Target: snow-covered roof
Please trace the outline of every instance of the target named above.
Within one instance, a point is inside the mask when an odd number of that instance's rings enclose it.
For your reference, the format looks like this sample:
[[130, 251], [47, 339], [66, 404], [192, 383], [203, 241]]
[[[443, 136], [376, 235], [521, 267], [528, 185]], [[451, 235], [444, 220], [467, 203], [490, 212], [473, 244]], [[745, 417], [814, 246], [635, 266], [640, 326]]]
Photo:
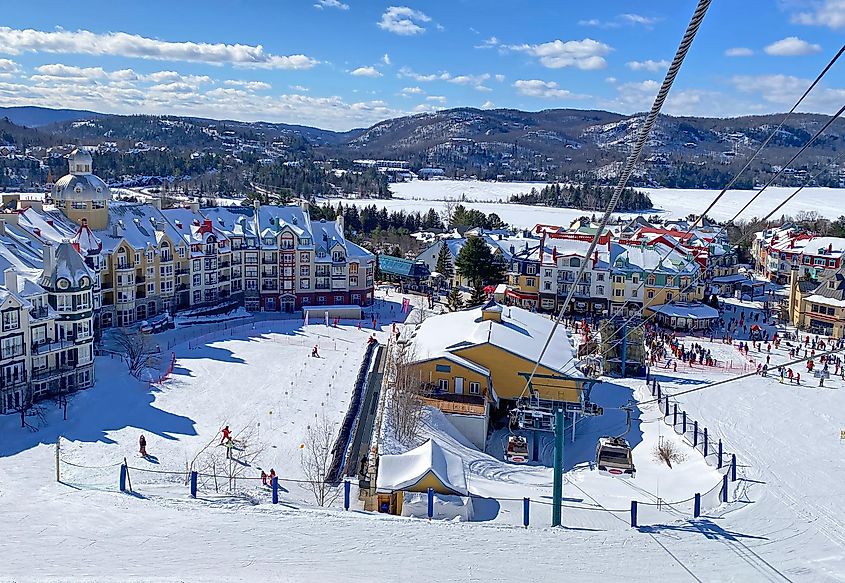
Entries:
[[[415, 359], [423, 360], [444, 356], [467, 347], [487, 343], [531, 361], [536, 360], [553, 326], [553, 321], [539, 314], [517, 307], [504, 307], [500, 321], [482, 319], [482, 307], [430, 317], [420, 324], [414, 335]], [[550, 344], [541, 362], [543, 366], [558, 371], [575, 368], [570, 366], [573, 358], [572, 346], [561, 329]]]
[[451, 493], [468, 496], [467, 482], [463, 462], [459, 456], [445, 450], [433, 440], [429, 439], [420, 446], [402, 454], [394, 455], [383, 455], [379, 457], [377, 484], [377, 492], [391, 492], [411, 489], [431, 472]]
[[656, 306], [648, 307], [655, 312], [670, 317], [676, 317], [694, 319], [715, 319], [719, 317], [718, 310], [710, 306], [698, 303], [672, 303]]

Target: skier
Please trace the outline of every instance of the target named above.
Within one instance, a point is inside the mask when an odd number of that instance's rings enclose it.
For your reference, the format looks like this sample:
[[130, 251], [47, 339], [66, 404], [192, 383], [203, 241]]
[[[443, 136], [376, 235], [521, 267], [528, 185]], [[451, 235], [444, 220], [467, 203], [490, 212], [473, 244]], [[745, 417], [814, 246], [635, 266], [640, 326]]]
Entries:
[[146, 440], [144, 435], [142, 434], [139, 439], [139, 451], [142, 456], [146, 458], [148, 454], [147, 455], [146, 446]]
[[317, 358], [319, 358], [318, 347], [319, 346], [315, 345], [314, 346], [312, 349], [311, 356]]
[[268, 485], [268, 475], [262, 469], [261, 474], [261, 479], [263, 487]]
[[784, 370], [782, 366], [779, 366], [778, 369], [779, 374], [780, 378], [780, 383], [783, 384], [784, 380]]
[[271, 468], [271, 470], [268, 476], [268, 484], [272, 486], [273, 480], [275, 477], [276, 479], [276, 474], [275, 470]]
[[224, 445], [230, 438], [231, 436], [231, 432], [228, 425], [227, 425], [221, 430], [222, 434], [222, 437], [220, 443], [220, 445]]
[[801, 376], [800, 372], [797, 372], [796, 377], [796, 384], [799, 384], [800, 386], [800, 380]]

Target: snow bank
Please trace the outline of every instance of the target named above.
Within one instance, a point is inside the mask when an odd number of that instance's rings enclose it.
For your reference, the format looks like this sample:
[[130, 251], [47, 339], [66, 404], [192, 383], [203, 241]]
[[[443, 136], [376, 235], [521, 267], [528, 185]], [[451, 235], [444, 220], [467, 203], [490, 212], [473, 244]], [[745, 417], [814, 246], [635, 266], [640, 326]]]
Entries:
[[[472, 521], [472, 498], [453, 495], [446, 495], [433, 493], [433, 509], [432, 518], [439, 520], [457, 520], [463, 522]], [[428, 498], [427, 493], [409, 492], [404, 492], [401, 515], [407, 517], [428, 518]]]

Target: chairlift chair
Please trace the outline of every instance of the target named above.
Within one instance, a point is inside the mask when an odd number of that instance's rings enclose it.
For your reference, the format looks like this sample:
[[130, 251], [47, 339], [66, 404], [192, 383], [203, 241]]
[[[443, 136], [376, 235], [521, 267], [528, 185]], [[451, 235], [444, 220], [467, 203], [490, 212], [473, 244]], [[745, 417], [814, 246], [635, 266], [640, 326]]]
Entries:
[[599, 438], [596, 451], [596, 466], [600, 474], [614, 477], [635, 478], [636, 472], [632, 458], [632, 448], [624, 437], [631, 429], [631, 416], [632, 408], [629, 404], [622, 408], [626, 413], [626, 429], [624, 433], [618, 436], [606, 436]]

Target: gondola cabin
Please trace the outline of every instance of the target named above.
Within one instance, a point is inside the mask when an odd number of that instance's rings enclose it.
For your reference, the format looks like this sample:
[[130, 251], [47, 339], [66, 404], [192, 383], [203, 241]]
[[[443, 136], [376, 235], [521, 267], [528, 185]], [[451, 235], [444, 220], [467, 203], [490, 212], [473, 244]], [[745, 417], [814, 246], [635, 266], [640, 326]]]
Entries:
[[608, 475], [613, 477], [634, 478], [636, 474], [635, 466], [633, 464], [631, 447], [625, 439], [620, 437], [603, 437], [599, 439], [596, 452], [596, 465], [599, 472], [604, 475]]
[[508, 462], [519, 464], [524, 464], [529, 462], [530, 458], [527, 439], [523, 436], [511, 435], [508, 439], [505, 453], [505, 457]]

